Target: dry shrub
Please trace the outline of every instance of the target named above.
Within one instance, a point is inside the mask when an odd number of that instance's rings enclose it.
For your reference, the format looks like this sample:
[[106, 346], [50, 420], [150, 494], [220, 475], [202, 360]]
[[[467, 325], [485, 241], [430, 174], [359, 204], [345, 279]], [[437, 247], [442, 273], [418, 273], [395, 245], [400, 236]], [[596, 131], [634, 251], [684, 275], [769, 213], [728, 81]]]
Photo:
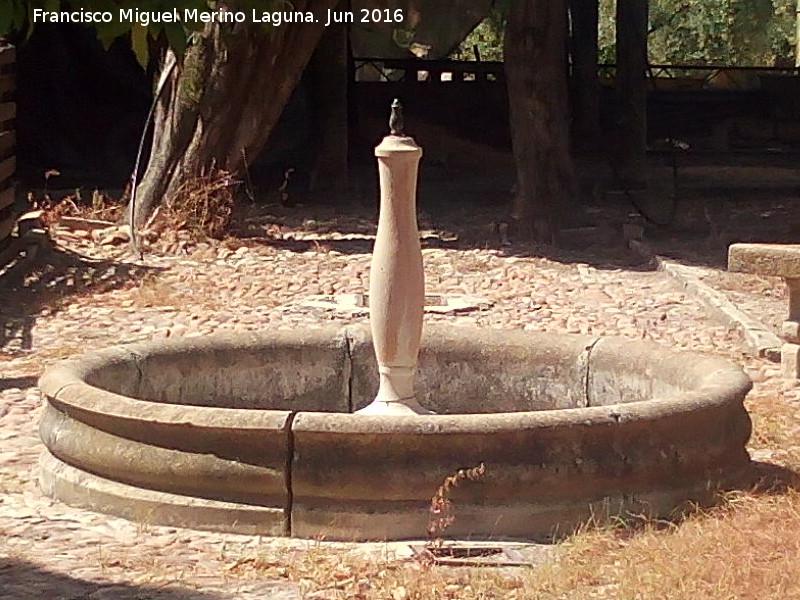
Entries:
[[185, 180], [178, 189], [166, 202], [164, 208], [160, 213], [162, 225], [159, 229], [187, 231], [196, 240], [211, 238], [220, 239], [224, 237], [230, 225], [233, 209], [235, 188], [238, 184], [230, 172], [212, 167], [196, 176]]

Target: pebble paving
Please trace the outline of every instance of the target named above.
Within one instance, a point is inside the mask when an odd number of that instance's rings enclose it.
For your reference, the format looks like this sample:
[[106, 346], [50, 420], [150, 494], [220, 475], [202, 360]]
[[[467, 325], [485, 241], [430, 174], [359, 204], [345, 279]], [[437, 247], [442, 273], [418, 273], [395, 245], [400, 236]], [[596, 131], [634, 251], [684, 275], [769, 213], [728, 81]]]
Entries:
[[[368, 285], [370, 255], [365, 247], [342, 252], [318, 245], [302, 251], [253, 244], [239, 246], [206, 246], [188, 256], [149, 255], [144, 262], [131, 262], [120, 249], [107, 249], [94, 261], [79, 259], [62, 247], [54, 252], [68, 256], [66, 272], [47, 281], [25, 280], [42, 295], [52, 291], [58, 302], [42, 302], [23, 288], [3, 291], [4, 343], [0, 349], [0, 600], [65, 598], [93, 600], [255, 598], [295, 599], [303, 597], [299, 585], [281, 580], [243, 578], [230, 569], [243, 556], [272, 551], [291, 559], [291, 553], [305, 551], [313, 542], [215, 534], [144, 525], [72, 508], [41, 495], [36, 482], [37, 459], [43, 447], [36, 434], [43, 401], [35, 381], [45, 367], [69, 355], [112, 344], [176, 336], [198, 336], [215, 332], [311, 327], [330, 322], [366, 321], [364, 316], [301, 307], [302, 299], [314, 294], [363, 293]], [[479, 295], [491, 301], [488, 307], [458, 315], [427, 315], [426, 320], [449, 322], [458, 325], [617, 336], [650, 340], [673, 347], [720, 355], [744, 365], [763, 394], [775, 394], [797, 403], [797, 389], [778, 380], [778, 366], [749, 356], [740, 333], [717, 323], [706, 315], [701, 304], [679, 289], [664, 273], [534, 256], [508, 249], [467, 249], [427, 248], [423, 251], [428, 292]], [[385, 552], [381, 545], [341, 546], [346, 551]], [[770, 451], [761, 447], [759, 456], [769, 458]]]

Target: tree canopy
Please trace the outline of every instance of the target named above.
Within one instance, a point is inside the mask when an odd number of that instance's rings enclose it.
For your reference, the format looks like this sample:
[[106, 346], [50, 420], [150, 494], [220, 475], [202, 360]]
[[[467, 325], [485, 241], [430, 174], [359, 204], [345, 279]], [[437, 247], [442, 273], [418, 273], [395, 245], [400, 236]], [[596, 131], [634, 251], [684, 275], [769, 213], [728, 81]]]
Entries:
[[[735, 66], [768, 66], [794, 60], [796, 0], [677, 0], [650, 0], [648, 49], [650, 62], [654, 64], [721, 64]], [[614, 28], [615, 0], [600, 0], [600, 49], [602, 62], [614, 62], [615, 44]]]
[[[41, 11], [48, 13], [67, 11], [82, 13], [89, 22], [84, 22], [95, 29], [99, 40], [106, 47], [121, 36], [130, 35], [131, 44], [139, 62], [144, 66], [149, 62], [149, 40], [165, 39], [171, 48], [179, 54], [184, 51], [191, 35], [202, 30], [205, 23], [201, 20], [185, 20], [178, 22], [147, 22], [143, 19], [129, 18], [138, 11], [142, 13], [165, 13], [175, 10], [182, 15], [187, 10], [210, 14], [227, 3], [203, 0], [4, 0], [0, 5], [0, 36], [9, 34], [24, 38], [30, 34], [36, 24], [35, 15], [42, 15]], [[281, 5], [280, 0], [236, 0], [235, 4], [242, 10], [269, 10]], [[109, 22], [95, 20], [91, 15], [109, 12], [112, 18]], [[120, 18], [127, 13], [128, 18]]]
[[[657, 0], [650, 0], [649, 35], [648, 44], [650, 62], [654, 64], [726, 64], [734, 66], [768, 66], [785, 63], [793, 65], [795, 42], [796, 0]], [[489, 16], [472, 32], [452, 56], [458, 60], [474, 60], [473, 48], [477, 46], [484, 60], [502, 60], [503, 35], [511, 0], [498, 0]], [[615, 26], [616, 0], [599, 0], [600, 12], [599, 35], [600, 61], [612, 64], [615, 60]]]

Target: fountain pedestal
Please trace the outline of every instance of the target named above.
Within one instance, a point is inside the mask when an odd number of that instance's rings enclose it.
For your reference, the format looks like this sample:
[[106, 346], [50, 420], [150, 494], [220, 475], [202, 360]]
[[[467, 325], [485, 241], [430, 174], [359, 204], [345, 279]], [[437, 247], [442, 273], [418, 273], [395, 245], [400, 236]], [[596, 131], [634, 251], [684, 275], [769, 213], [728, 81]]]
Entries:
[[416, 192], [418, 165], [423, 151], [411, 137], [393, 134], [385, 137], [374, 151], [378, 161], [381, 195], [378, 229], [372, 258], [369, 289], [370, 321], [380, 380], [379, 390], [373, 402], [356, 413], [360, 414], [431, 414], [417, 402], [414, 391], [414, 378], [421, 339], [424, 305], [424, 275], [416, 212]]

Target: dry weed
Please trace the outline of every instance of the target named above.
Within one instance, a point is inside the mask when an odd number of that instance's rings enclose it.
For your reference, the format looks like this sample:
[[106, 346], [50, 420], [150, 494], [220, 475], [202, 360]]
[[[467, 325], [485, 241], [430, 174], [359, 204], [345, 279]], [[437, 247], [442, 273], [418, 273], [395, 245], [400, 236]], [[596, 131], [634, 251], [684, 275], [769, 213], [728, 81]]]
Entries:
[[213, 167], [192, 178], [188, 178], [167, 201], [160, 215], [161, 222], [156, 228], [162, 231], [170, 230], [174, 231], [181, 230], [189, 232], [193, 240], [220, 239], [227, 233], [231, 220], [234, 202], [234, 192], [238, 183], [228, 171], [217, 169]]
[[122, 218], [124, 211], [124, 201], [115, 199], [96, 189], [92, 191], [91, 198], [85, 199], [81, 189], [76, 189], [74, 194], [69, 195], [55, 202], [46, 191], [42, 196], [37, 196], [30, 192], [28, 198], [33, 206], [42, 210], [42, 222], [47, 227], [51, 227], [63, 217], [72, 217], [117, 222]]
[[440, 545], [440, 537], [443, 532], [454, 523], [456, 518], [453, 512], [450, 497], [451, 491], [465, 481], [476, 481], [482, 478], [486, 471], [485, 465], [482, 463], [478, 466], [468, 469], [460, 469], [453, 474], [445, 477], [442, 483], [437, 489], [431, 500], [427, 530], [430, 545]]
[[[579, 565], [585, 574], [576, 581], [595, 590], [606, 590], [598, 597], [684, 600], [703, 598], [710, 600], [784, 598], [800, 597], [800, 583], [794, 575], [795, 565], [800, 564], [800, 497], [795, 490], [782, 496], [739, 494], [730, 498], [722, 507], [705, 512], [699, 511], [680, 525], [666, 530], [650, 529], [625, 541], [615, 532], [597, 532], [578, 539], [564, 562], [562, 573], [576, 577], [575, 566]], [[588, 593], [570, 597], [593, 597]]]

